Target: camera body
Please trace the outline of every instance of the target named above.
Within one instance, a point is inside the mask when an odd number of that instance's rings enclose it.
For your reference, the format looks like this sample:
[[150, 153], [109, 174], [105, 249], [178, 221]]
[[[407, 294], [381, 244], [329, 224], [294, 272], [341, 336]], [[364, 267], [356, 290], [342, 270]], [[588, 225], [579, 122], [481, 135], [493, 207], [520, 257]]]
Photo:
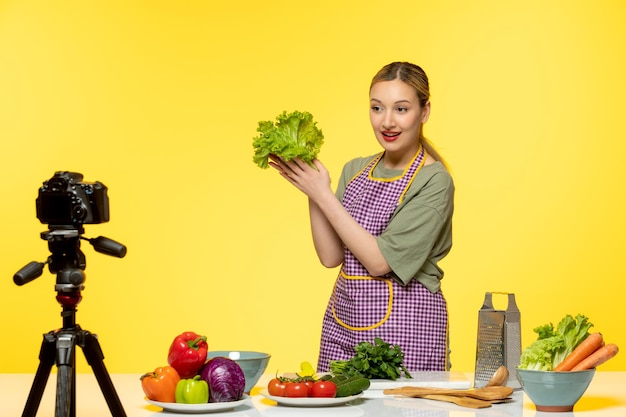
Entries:
[[40, 187], [36, 205], [37, 217], [42, 223], [54, 225], [75, 226], [83, 224], [97, 224], [109, 221], [109, 203], [106, 186], [98, 181], [91, 183], [83, 182], [83, 175], [75, 172], [58, 171]]

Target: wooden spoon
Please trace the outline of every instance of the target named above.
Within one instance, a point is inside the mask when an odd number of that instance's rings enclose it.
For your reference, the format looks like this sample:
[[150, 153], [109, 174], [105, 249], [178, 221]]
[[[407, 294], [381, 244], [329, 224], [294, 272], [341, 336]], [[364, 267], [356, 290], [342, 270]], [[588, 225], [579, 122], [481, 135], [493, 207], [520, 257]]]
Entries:
[[462, 397], [447, 395], [432, 394], [428, 394], [420, 397], [421, 398], [449, 402], [456, 404], [460, 406], [471, 408], [484, 408], [491, 407], [492, 403], [490, 402], [468, 397]]
[[384, 394], [393, 395], [400, 395], [410, 397], [423, 397], [426, 395], [444, 395], [460, 397], [469, 397], [487, 401], [504, 399], [510, 396], [513, 392], [513, 388], [502, 386], [495, 386], [463, 390], [461, 389], [453, 389], [422, 387], [416, 387], [407, 386], [399, 388], [382, 390]]
[[509, 372], [506, 366], [502, 365], [497, 369], [487, 383], [485, 387], [496, 386], [504, 385], [508, 380], [509, 376]]

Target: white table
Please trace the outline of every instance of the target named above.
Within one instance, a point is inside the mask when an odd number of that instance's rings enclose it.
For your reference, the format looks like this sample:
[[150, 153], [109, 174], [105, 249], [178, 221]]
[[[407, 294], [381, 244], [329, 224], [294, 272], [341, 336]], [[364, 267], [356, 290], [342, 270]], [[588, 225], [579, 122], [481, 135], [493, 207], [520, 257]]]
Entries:
[[[452, 404], [423, 399], [375, 398], [379, 395], [366, 395], [349, 405], [323, 408], [299, 408], [279, 406], [258, 394], [261, 384], [272, 375], [264, 375], [259, 385], [252, 391], [251, 400], [233, 410], [218, 413], [204, 414], [216, 417], [309, 417], [322, 415], [326, 417], [407, 417], [567, 417], [615, 417], [626, 416], [626, 372], [597, 372], [591, 384], [583, 397], [571, 413], [539, 413], [522, 391], [516, 391], [513, 395], [513, 401], [506, 404], [498, 404], [488, 408], [478, 410], [460, 407]], [[112, 374], [111, 378], [128, 417], [162, 417], [174, 415], [162, 412], [160, 408], [150, 405], [145, 401], [138, 374]], [[0, 374], [0, 417], [21, 416], [33, 379], [33, 374]], [[95, 417], [111, 415], [95, 378], [92, 374], [77, 374], [77, 417]], [[53, 417], [55, 408], [54, 400], [56, 391], [54, 372], [50, 377], [37, 416]]]

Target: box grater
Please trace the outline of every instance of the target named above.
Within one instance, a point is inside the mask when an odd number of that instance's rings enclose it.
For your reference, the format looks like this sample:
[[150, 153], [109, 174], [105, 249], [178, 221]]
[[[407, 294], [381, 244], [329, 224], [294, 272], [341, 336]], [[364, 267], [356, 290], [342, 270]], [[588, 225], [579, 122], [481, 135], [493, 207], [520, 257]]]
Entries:
[[[479, 311], [474, 382], [474, 387], [484, 387], [488, 381], [500, 366], [505, 365], [509, 372], [509, 378], [506, 385], [513, 388], [521, 388], [514, 369], [520, 364], [521, 348], [521, 335], [520, 312], [516, 304], [514, 293], [496, 293], [486, 292], [483, 305]], [[497, 310], [493, 307], [492, 294], [508, 295], [508, 305], [506, 310]]]

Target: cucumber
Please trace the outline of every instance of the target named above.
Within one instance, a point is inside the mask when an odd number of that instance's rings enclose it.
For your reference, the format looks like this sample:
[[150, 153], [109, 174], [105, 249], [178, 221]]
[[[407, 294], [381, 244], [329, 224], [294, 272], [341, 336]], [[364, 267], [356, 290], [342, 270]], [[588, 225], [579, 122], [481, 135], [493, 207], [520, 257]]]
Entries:
[[330, 380], [331, 381], [337, 385], [348, 380], [351, 377], [344, 375], [337, 375], [331, 377]]
[[336, 397], [346, 397], [350, 396], [355, 395], [364, 391], [370, 387], [370, 380], [364, 377], [360, 376], [353, 376], [348, 378], [344, 377], [335, 377], [331, 379], [335, 384], [337, 388]]

